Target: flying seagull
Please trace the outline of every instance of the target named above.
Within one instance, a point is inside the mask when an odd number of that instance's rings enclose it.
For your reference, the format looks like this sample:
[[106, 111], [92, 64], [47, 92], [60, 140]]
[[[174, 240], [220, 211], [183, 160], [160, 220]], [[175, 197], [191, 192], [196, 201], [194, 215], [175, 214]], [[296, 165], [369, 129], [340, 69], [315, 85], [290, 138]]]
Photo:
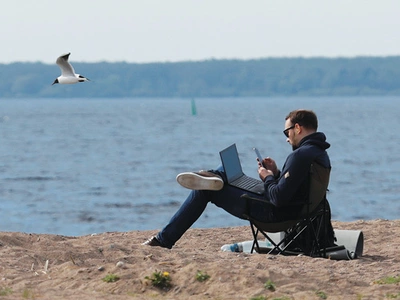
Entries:
[[64, 84], [74, 84], [80, 82], [89, 81], [89, 79], [79, 74], [76, 74], [73, 67], [72, 66], [68, 61], [69, 55], [72, 53], [67, 53], [57, 58], [56, 63], [60, 68], [61, 70], [61, 76], [57, 77], [53, 83], [52, 85], [57, 84], [55, 83]]

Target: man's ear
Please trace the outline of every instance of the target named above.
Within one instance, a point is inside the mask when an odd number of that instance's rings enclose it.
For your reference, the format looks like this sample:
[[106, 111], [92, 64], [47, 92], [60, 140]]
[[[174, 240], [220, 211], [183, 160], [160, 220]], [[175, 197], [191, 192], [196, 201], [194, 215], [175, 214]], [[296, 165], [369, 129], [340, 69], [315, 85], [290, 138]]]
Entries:
[[296, 134], [300, 134], [302, 131], [302, 127], [297, 123], [296, 122], [294, 130], [295, 129], [296, 130]]

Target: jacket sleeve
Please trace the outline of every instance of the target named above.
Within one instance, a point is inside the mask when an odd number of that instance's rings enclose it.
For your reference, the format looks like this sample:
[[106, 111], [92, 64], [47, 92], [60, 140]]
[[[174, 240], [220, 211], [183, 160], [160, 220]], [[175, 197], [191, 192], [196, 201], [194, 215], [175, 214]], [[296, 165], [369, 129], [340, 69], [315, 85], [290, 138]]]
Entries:
[[274, 206], [279, 207], [294, 204], [298, 201], [296, 193], [308, 177], [310, 165], [311, 162], [306, 157], [302, 157], [301, 152], [293, 152], [288, 157], [279, 178], [275, 179], [273, 176], [268, 176], [265, 180], [264, 185], [267, 197]]

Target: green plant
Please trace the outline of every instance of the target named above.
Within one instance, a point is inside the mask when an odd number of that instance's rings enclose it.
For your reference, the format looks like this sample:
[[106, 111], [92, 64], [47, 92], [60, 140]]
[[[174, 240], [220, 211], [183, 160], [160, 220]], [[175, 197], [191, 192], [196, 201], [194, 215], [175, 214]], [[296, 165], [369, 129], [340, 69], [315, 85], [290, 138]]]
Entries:
[[113, 274], [109, 274], [105, 276], [102, 280], [108, 283], [113, 282], [115, 282], [120, 279], [118, 275]]
[[327, 299], [327, 296], [325, 292], [321, 291], [317, 290], [319, 291], [316, 291], [316, 294], [319, 298], [323, 299]]
[[23, 298], [28, 299], [30, 298], [33, 299], [35, 298], [33, 292], [27, 289], [24, 289], [22, 296]]
[[196, 274], [196, 280], [200, 282], [203, 282], [210, 278], [210, 277], [211, 276], [206, 273], [199, 270], [198, 270]]
[[385, 295], [386, 298], [391, 299], [396, 299], [400, 298], [400, 292], [396, 294], [389, 294], [389, 293]]
[[152, 285], [159, 288], [167, 288], [171, 287], [171, 282], [170, 284], [171, 278], [169, 272], [163, 272], [157, 271], [153, 273], [151, 277], [147, 276], [146, 275], [145, 279], [150, 280]]
[[0, 296], [6, 296], [12, 293], [12, 292], [11, 288], [5, 287], [3, 288], [1, 288], [0, 291]]
[[271, 291], [275, 291], [276, 288], [274, 283], [269, 279], [264, 283], [264, 287], [269, 290]]
[[374, 283], [379, 284], [396, 284], [400, 282], [400, 276], [390, 276], [383, 278], [375, 281]]
[[264, 296], [258, 296], [250, 298], [250, 300], [266, 300], [268, 299]]

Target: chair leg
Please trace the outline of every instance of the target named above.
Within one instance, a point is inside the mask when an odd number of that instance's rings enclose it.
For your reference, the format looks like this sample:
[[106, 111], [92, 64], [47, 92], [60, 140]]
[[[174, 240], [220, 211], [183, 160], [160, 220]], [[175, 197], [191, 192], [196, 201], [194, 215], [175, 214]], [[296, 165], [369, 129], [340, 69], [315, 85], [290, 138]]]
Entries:
[[255, 246], [257, 250], [255, 251], [260, 252], [260, 249], [257, 238], [259, 230], [258, 231], [258, 227], [256, 231], [254, 228], [254, 226], [252, 222], [250, 220], [250, 226], [252, 231], [253, 237], [253, 242], [252, 247], [250, 253], [252, 254], [254, 250]]
[[326, 258], [326, 246], [328, 243], [327, 237], [328, 233], [327, 231], [328, 229], [328, 219], [329, 219], [327, 215], [326, 202], [327, 202], [325, 198], [324, 200], [323, 207], [323, 211], [322, 222], [324, 230], [324, 242], [323, 253], [323, 257]]
[[[250, 224], [254, 239], [252, 244], [251, 253], [255, 250], [260, 254], [262, 250], [258, 241], [258, 234], [260, 233], [271, 243], [271, 247], [268, 246], [267, 249], [271, 249], [266, 253], [271, 254], [284, 254], [292, 255], [296, 253], [300, 254], [301, 253], [313, 257], [326, 257], [327, 233], [327, 222], [329, 222], [329, 217], [326, 210], [326, 203], [324, 203], [324, 207], [321, 216], [321, 211], [300, 221], [285, 232], [285, 237], [281, 239], [278, 243], [271, 239], [269, 235], [261, 229], [254, 223], [250, 220]], [[301, 245], [302, 252], [297, 252], [297, 245], [291, 251], [289, 247], [303, 234], [308, 235], [304, 237], [308, 244]], [[320, 242], [319, 237], [323, 238]], [[325, 235], [322, 237], [321, 234]]]
[[258, 240], [258, 234], [261, 233], [274, 247], [267, 253], [270, 254], [276, 250], [278, 253], [279, 255], [282, 251], [281, 252], [280, 247], [281, 243], [277, 244], [266, 234], [251, 222], [250, 223], [251, 228], [253, 235], [253, 242], [251, 250], [250, 254], [251, 252], [252, 254], [255, 248], [256, 250], [256, 252], [261, 253], [261, 249]]
[[[270, 251], [267, 252], [267, 254], [283, 254], [285, 250], [286, 247], [285, 244], [287, 240], [286, 237], [279, 241], [281, 242], [277, 243], [268, 236], [264, 231], [260, 230], [261, 234], [270, 242], [273, 247]], [[282, 248], [281, 246], [283, 245], [284, 247]]]
[[[311, 251], [310, 256], [317, 256], [321, 257], [326, 258], [327, 232], [327, 226], [328, 224], [326, 223], [328, 219], [326, 215], [327, 213], [325, 209], [324, 209], [322, 213], [321, 218], [314, 228], [314, 226], [312, 222], [316, 221], [318, 216], [316, 216], [310, 220], [309, 221], [311, 227], [312, 235], [314, 243], [311, 248]], [[321, 245], [318, 238], [322, 233], [323, 235], [323, 240], [324, 244], [322, 247]]]
[[[321, 217], [319, 221], [314, 228], [312, 222], [314, 222], [314, 220], [318, 220], [318, 216], [316, 216], [310, 220], [310, 224], [312, 229], [313, 239], [315, 244], [311, 249], [312, 251], [311, 255], [313, 256], [317, 256], [325, 258], [327, 257], [327, 249], [326, 244], [327, 246], [328, 223], [329, 218], [327, 215], [326, 204], [324, 200], [322, 215], [318, 215]], [[323, 246], [321, 246], [321, 245], [318, 238], [323, 234]]]

